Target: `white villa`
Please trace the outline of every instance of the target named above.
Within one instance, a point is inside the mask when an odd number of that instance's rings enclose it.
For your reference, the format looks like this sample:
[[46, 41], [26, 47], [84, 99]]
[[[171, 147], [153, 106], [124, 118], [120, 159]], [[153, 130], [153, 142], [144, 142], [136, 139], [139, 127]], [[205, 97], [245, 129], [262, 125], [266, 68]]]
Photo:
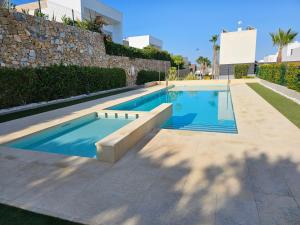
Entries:
[[[300, 61], [300, 42], [296, 41], [294, 42], [289, 44], [285, 47], [283, 48], [282, 53], [282, 61], [285, 62]], [[277, 60], [278, 53], [277, 53], [273, 55], [268, 55], [263, 58], [260, 62], [270, 63], [271, 62], [276, 62]]]
[[[117, 10], [110, 7], [106, 5], [99, 0], [41, 0], [41, 6], [42, 12], [48, 15], [50, 19], [53, 17], [58, 21], [61, 21], [61, 18], [65, 15], [68, 17], [72, 18], [73, 14], [75, 19], [79, 19], [80, 20], [93, 18], [98, 15], [104, 17], [108, 25], [104, 27], [104, 32], [112, 36], [112, 39], [114, 42], [122, 44], [123, 40], [123, 14]], [[19, 5], [15, 8], [20, 11], [23, 9], [28, 10], [30, 14], [34, 14], [35, 10], [39, 9], [39, 5], [38, 0], [30, 3]]]
[[240, 26], [237, 31], [231, 32], [223, 31], [220, 35], [220, 46], [219, 59], [220, 69], [219, 67], [221, 77], [225, 75], [233, 75], [234, 65], [239, 64], [250, 64], [249, 74], [254, 74], [254, 67], [256, 56], [256, 48], [257, 30], [253, 28], [249, 27], [244, 31]]
[[124, 44], [129, 46], [137, 48], [142, 49], [145, 47], [150, 46], [156, 47], [158, 49], [162, 49], [163, 47], [163, 41], [157, 38], [150, 35], [143, 35], [141, 36], [134, 36], [128, 37], [124, 40]]

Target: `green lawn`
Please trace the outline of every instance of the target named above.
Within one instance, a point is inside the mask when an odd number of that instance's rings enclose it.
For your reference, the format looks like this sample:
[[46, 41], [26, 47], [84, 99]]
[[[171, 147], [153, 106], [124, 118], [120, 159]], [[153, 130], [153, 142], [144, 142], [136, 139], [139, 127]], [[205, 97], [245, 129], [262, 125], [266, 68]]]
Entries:
[[293, 123], [299, 128], [300, 128], [300, 105], [289, 99], [257, 83], [248, 83], [247, 85], [251, 88], [256, 92], [268, 102], [288, 119]]
[[1, 204], [0, 205], [0, 224], [3, 225], [81, 225], [78, 223], [76, 223], [60, 219], [53, 217], [35, 213], [25, 210]]
[[133, 88], [128, 88], [128, 89], [116, 91], [104, 94], [101, 94], [84, 98], [63, 103], [53, 104], [53, 105], [38, 107], [40, 108], [26, 110], [5, 115], [0, 115], [0, 123], [16, 119], [41, 113], [69, 106], [82, 103], [85, 102], [101, 98], [117, 94], [129, 91], [135, 89]]

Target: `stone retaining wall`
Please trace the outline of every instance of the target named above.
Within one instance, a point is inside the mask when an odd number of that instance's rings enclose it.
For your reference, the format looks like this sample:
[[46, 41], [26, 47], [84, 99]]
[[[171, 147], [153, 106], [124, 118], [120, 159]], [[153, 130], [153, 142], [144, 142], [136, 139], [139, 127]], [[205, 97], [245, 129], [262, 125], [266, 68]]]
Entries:
[[0, 62], [0, 66], [10, 67], [14, 68], [29, 67], [47, 66], [60, 63], [84, 66], [113, 67], [123, 68], [126, 72], [128, 77], [128, 86], [134, 85], [138, 71], [143, 70], [165, 71], [165, 67], [168, 69], [171, 63], [157, 60], [133, 59], [126, 57], [111, 56], [106, 54], [103, 38], [101, 34], [84, 30], [71, 26], [66, 26], [61, 23], [50, 21], [16, 12], [8, 12], [7, 10], [0, 8]]

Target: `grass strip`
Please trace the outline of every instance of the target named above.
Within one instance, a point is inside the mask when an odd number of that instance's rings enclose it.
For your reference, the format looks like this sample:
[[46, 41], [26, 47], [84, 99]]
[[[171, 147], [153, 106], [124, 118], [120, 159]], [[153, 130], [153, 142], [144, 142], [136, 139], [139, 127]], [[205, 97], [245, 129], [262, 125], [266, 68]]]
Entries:
[[293, 101], [275, 92], [268, 88], [267, 88], [260, 84], [256, 83], [247, 83], [247, 85], [251, 88], [269, 103], [299, 128], [300, 128], [300, 105]]
[[58, 218], [40, 214], [32, 212], [18, 208], [2, 204], [0, 204], [0, 224], [7, 225], [83, 225], [81, 224], [64, 220]]

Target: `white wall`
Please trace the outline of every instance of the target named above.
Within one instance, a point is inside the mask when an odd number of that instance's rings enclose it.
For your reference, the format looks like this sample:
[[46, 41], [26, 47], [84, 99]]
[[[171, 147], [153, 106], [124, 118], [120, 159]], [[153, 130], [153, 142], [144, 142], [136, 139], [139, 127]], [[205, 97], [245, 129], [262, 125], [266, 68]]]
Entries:
[[145, 35], [141, 36], [134, 36], [126, 38], [126, 39], [129, 43], [129, 46], [141, 49], [150, 45], [153, 45], [159, 48], [160, 49], [162, 49], [163, 43], [162, 41], [152, 36], [148, 35]]
[[107, 19], [112, 23], [119, 23], [123, 21], [123, 14], [119, 11], [104, 4], [99, 0], [81, 0], [82, 2], [82, 9], [83, 11], [84, 7], [94, 10], [100, 14]]
[[[61, 22], [61, 18], [65, 15], [68, 17], [72, 17], [72, 8], [74, 11], [74, 15], [75, 19], [80, 19], [78, 20], [86, 19], [90, 19], [90, 14], [86, 11], [92, 11], [104, 17], [109, 24], [110, 25], [103, 28], [111, 33], [112, 33], [112, 38], [114, 42], [122, 44], [123, 40], [123, 14], [120, 12], [100, 2], [100, 0], [49, 0], [47, 1], [42, 1], [42, 12], [48, 15], [50, 20], [54, 14], [57, 21]], [[38, 8], [37, 2], [26, 4], [21, 5], [17, 8], [23, 9], [30, 8]], [[34, 10], [31, 10], [30, 13], [33, 14]]]
[[[104, 17], [109, 24], [109, 26], [104, 27], [104, 31], [105, 30], [112, 33], [112, 38], [114, 42], [121, 44], [123, 43], [123, 14], [117, 10], [108, 6], [104, 4], [99, 0], [81, 0], [82, 2], [81, 8], [82, 12], [86, 11], [84, 10], [85, 8], [94, 11]], [[82, 13], [83, 18], [89, 19], [89, 15], [85, 15], [85, 13]]]
[[57, 21], [61, 22], [61, 18], [65, 15], [68, 17], [72, 18], [72, 8], [74, 12], [74, 16], [75, 20], [82, 20], [81, 7], [81, 0], [65, 0], [61, 1], [57, 0], [48, 0], [46, 12], [49, 16], [49, 19], [51, 19], [53, 15], [56, 17], [56, 21]]
[[144, 35], [146, 36], [139, 36], [129, 37], [125, 39], [129, 42], [129, 46], [132, 47], [142, 49], [145, 47], [149, 46], [150, 44], [149, 35]]
[[300, 43], [298, 42], [293, 42], [295, 43], [291, 43], [287, 46], [283, 48], [282, 55], [282, 61], [300, 61]]
[[242, 31], [222, 33], [221, 32], [220, 39], [220, 64], [230, 64], [249, 63], [253, 63], [255, 62], [256, 54], [256, 43], [257, 31], [255, 30], [244, 30]]
[[150, 42], [150, 44], [155, 46], [159, 48], [160, 49], [164, 48], [163, 47], [163, 41], [159, 39], [152, 36], [149, 36]]
[[266, 56], [263, 58], [263, 62], [276, 62], [277, 60], [277, 58], [278, 54], [273, 54], [275, 55], [270, 55]]
[[[282, 51], [282, 60], [283, 62], [296, 61], [300, 61], [300, 43], [296, 41], [296, 42], [288, 44], [288, 46], [284, 47]], [[265, 56], [261, 62], [276, 62], [277, 60], [278, 53], [277, 53], [273, 55], [269, 55]]]
[[293, 50], [293, 55], [294, 61], [300, 61], [300, 47], [297, 48]]

